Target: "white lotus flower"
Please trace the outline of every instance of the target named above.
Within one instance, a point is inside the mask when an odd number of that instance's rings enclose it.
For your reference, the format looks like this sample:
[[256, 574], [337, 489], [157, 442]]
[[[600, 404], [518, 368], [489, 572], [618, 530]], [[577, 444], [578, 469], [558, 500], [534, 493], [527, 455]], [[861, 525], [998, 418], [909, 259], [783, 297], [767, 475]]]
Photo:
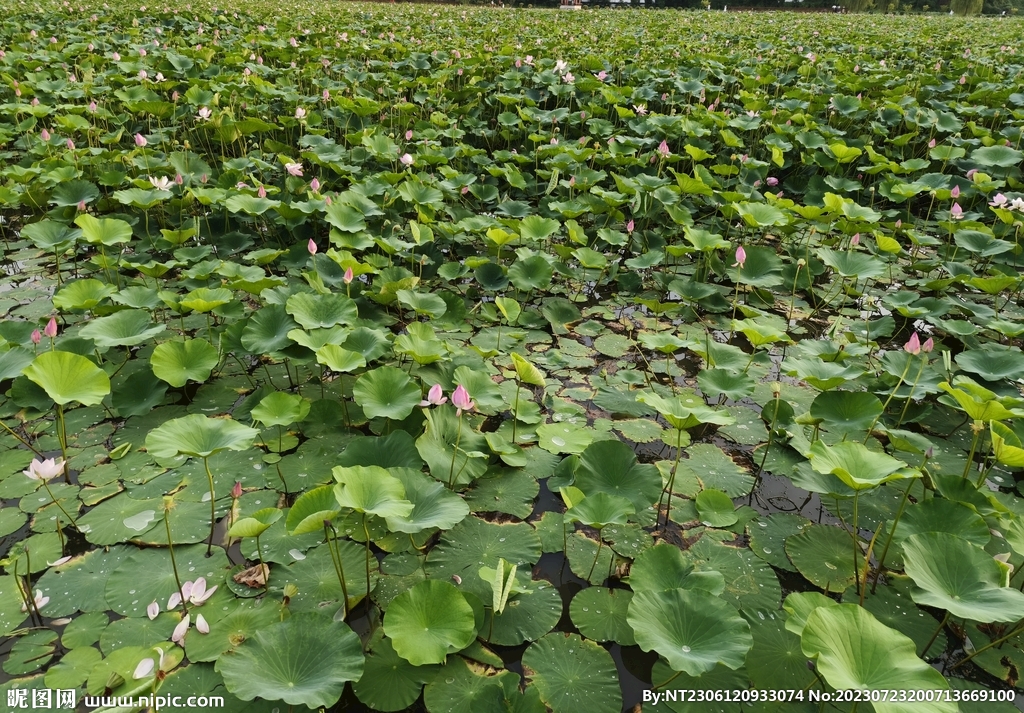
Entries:
[[157, 177], [150, 176], [148, 180], [152, 184], [155, 189], [164, 191], [169, 190], [173, 183], [171, 179], [165, 176]]
[[[34, 597], [34, 609], [39, 610], [49, 602], [50, 598], [43, 595], [41, 590], [36, 590]], [[23, 603], [20, 610], [26, 614], [28, 610], [27, 603]]]
[[43, 460], [33, 459], [27, 470], [22, 473], [33, 480], [48, 481], [62, 473], [64, 468], [64, 460], [57, 461], [53, 458]]

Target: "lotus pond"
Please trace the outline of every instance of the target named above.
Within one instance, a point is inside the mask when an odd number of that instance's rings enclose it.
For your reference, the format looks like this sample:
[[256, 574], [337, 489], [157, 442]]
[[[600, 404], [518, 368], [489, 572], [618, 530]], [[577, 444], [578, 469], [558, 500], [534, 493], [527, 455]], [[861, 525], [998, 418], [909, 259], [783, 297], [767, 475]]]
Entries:
[[[115, 695], [223, 696], [226, 711], [618, 712], [623, 710], [853, 710], [857, 703], [812, 703], [810, 695], [849, 688], [941, 691], [926, 702], [861, 702], [879, 712], [1011, 711], [1014, 705], [977, 699], [1014, 692], [1024, 668], [1024, 505], [1017, 486], [1024, 459], [1022, 240], [1023, 22], [952, 19], [701, 13], [557, 12], [428, 6], [239, 3], [156, 6], [5, 2], [0, 34], [0, 201], [4, 275], [0, 290], [0, 660], [10, 709], [45, 689], [75, 692], [79, 704]], [[641, 703], [648, 690], [790, 691], [779, 700]]]

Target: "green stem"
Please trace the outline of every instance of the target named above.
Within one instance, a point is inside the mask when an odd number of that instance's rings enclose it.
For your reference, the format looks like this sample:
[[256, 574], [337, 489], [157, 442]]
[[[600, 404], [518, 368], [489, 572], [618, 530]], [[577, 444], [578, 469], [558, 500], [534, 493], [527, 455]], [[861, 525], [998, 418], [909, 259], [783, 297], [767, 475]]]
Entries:
[[462, 422], [462, 418], [460, 414], [456, 441], [454, 447], [450, 470], [448, 487], [452, 490], [454, 489], [453, 485], [454, 475], [454, 467], [458, 451], [461, 438]]
[[873, 582], [872, 590], [872, 594], [874, 594], [878, 585], [878, 581], [884, 572], [884, 564], [890, 546], [892, 542], [897, 525], [906, 507], [911, 489], [914, 483], [914, 479], [910, 479], [908, 486], [904, 492], [893, 523], [886, 542], [879, 560], [879, 564], [877, 572]]
[[260, 535], [256, 535], [257, 554], [261, 569], [261, 574], [264, 578], [264, 591], [268, 591], [269, 573], [269, 568], [267, 568], [262, 557], [259, 539]]
[[906, 415], [907, 410], [912, 400], [914, 392], [922, 374], [927, 361], [923, 359], [921, 365], [913, 383], [911, 389], [896, 425], [896, 428], [900, 428], [902, 422]]
[[884, 413], [899, 387], [901, 386], [910, 367], [911, 361], [908, 359], [905, 367], [896, 385], [890, 393], [882, 408], [881, 412], [874, 418], [867, 430], [867, 432], [863, 443], [866, 444], [871, 435], [873, 429], [875, 425]]
[[[326, 519], [324, 523], [325, 538], [339, 581], [342, 590], [344, 618], [347, 618], [349, 612], [348, 605], [349, 598], [347, 592], [347, 586], [345, 582], [342, 563], [341, 559], [340, 550], [337, 545], [337, 532]], [[332, 540], [331, 535], [332, 531], [334, 535], [332, 548]]]
[[1008, 634], [976, 650], [949, 668], [955, 669], [990, 648], [997, 646], [1024, 631], [1024, 624], [1013, 630]]
[[951, 612], [947, 611], [944, 616], [939, 625], [923, 649], [920, 655], [921, 659], [925, 659], [928, 651], [933, 644], [951, 616]]
[[[169, 552], [172, 564], [172, 568], [179, 594], [182, 590], [182, 586], [176, 563], [176, 559], [174, 555], [173, 548], [172, 539], [169, 521], [170, 508], [165, 504], [165, 511], [164, 520]], [[181, 605], [186, 615], [189, 613], [187, 607], [184, 597], [182, 597]]]
[[41, 458], [44, 458], [43, 454], [36, 449], [26, 440], [9, 427], [9, 426], [0, 419], [0, 427], [2, 427], [13, 436], [27, 448], [29, 449]]
[[663, 494], [666, 498], [666, 517], [664, 527], [667, 527], [670, 521], [671, 503], [672, 491], [679, 463], [681, 459], [681, 441], [682, 429], [677, 429], [677, 436], [676, 455], [671, 474]]
[[853, 560], [856, 588], [857, 595], [861, 596], [861, 587], [858, 564], [858, 530], [859, 508], [859, 500], [860, 490], [856, 490], [854, 495], [853, 506], [852, 540], [853, 546]]
[[513, 429], [512, 440], [512, 444], [515, 445], [517, 432], [518, 412], [519, 395], [521, 386], [520, 382], [517, 379], [516, 386], [516, 393], [514, 407]]
[[598, 549], [591, 567], [587, 577], [588, 583], [592, 575], [602, 549], [603, 544], [603, 540], [601, 535], [601, 531], [599, 528], [598, 533]]
[[971, 465], [972, 465], [978, 442], [980, 438], [981, 428], [975, 428], [973, 424], [971, 429], [975, 432], [968, 458], [962, 476], [965, 480], [968, 476]]
[[214, 532], [216, 523], [215, 506], [215, 498], [213, 477], [208, 464], [208, 457], [204, 457], [203, 459], [209, 487], [211, 508], [211, 526], [207, 554], [208, 558], [212, 553], [212, 544], [214, 537]]
[[67, 462], [67, 446], [66, 425], [63, 412], [63, 408], [61, 404], [55, 404], [57, 413], [58, 427], [58, 439], [61, 450], [63, 463], [63, 472], [66, 484], [70, 484], [69, 468]]
[[370, 562], [371, 554], [370, 545], [371, 541], [367, 525], [367, 515], [364, 511], [362, 520], [362, 524], [365, 540], [365, 564], [366, 586], [366, 597], [365, 601], [368, 613], [369, 612], [370, 600]]
[[[47, 482], [43, 480], [43, 485], [51, 499], [70, 522], [77, 530], [77, 524], [74, 518], [73, 519], [60, 503], [54, 496]], [[59, 529], [59, 523], [58, 525], [58, 531]]]

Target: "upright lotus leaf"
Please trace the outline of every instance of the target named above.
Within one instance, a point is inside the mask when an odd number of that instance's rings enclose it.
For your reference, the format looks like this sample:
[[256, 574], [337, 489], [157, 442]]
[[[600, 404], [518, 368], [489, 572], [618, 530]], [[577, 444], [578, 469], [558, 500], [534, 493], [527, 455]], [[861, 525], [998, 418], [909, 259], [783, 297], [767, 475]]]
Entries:
[[384, 629], [399, 656], [417, 666], [443, 663], [450, 651], [458, 651], [471, 644], [476, 635], [476, 621], [473, 609], [459, 590], [452, 583], [432, 579], [420, 582], [394, 598], [388, 607], [384, 620]]
[[622, 706], [622, 696], [615, 664], [610, 654], [595, 642], [585, 640], [575, 634], [552, 632], [532, 643], [523, 654], [522, 661], [533, 686], [539, 690], [541, 699], [552, 713], [620, 713]]
[[196, 414], [192, 414], [169, 420], [150, 432], [146, 438], [146, 450], [157, 459], [170, 459], [182, 454], [194, 457], [207, 458], [215, 453], [225, 450], [240, 451], [250, 447], [259, 432], [230, 419], [213, 418]]
[[1018, 380], [1024, 377], [1024, 354], [1019, 348], [1002, 346], [994, 343], [988, 343], [983, 348], [972, 349], [956, 354], [955, 362], [965, 370], [975, 374], [988, 381], [996, 382], [1004, 380]]
[[826, 429], [839, 434], [868, 429], [882, 413], [882, 404], [876, 395], [866, 392], [857, 392], [840, 390], [822, 392], [815, 398], [810, 407], [810, 416], [816, 420], [823, 422]]
[[131, 239], [132, 229], [128, 223], [122, 220], [113, 218], [97, 218], [88, 213], [80, 213], [75, 220], [75, 224], [81, 228], [83, 238], [92, 245], [113, 246], [126, 243]]
[[289, 534], [294, 536], [323, 530], [325, 521], [333, 520], [340, 512], [340, 507], [334, 494], [334, 486], [326, 485], [306, 491], [298, 498], [290, 509], [286, 521], [286, 527]]
[[690, 429], [702, 424], [729, 425], [735, 423], [735, 418], [726, 411], [713, 409], [693, 400], [684, 401], [684, 397], [665, 398], [653, 393], [642, 393], [636, 399], [656, 410], [670, 425], [679, 430]]
[[634, 450], [620, 440], [602, 440], [590, 444], [579, 457], [574, 484], [588, 497], [600, 492], [624, 498], [632, 502], [636, 512], [641, 512], [657, 501], [662, 489], [662, 478], [655, 465], [638, 463]]
[[[910, 638], [882, 624], [865, 609], [856, 604], [816, 607], [808, 616], [801, 635], [801, 645], [804, 655], [816, 660], [816, 669], [828, 684], [836, 689], [864, 690], [941, 691], [948, 689], [949, 685], [945, 678], [916, 655], [916, 646]], [[876, 713], [954, 713], [959, 709], [956, 701], [946, 701], [944, 696], [936, 696], [936, 700], [917, 700], [910, 702], [895, 700], [878, 700], [871, 703]]]
[[[965, 376], [954, 377], [953, 385], [947, 382], [940, 382], [939, 388], [949, 394], [971, 419], [981, 421], [1001, 421], [1016, 417], [1024, 416], [1024, 411], [1017, 408], [1011, 408], [991, 390], [987, 389]], [[953, 401], [946, 401], [952, 406]], [[945, 396], [939, 400], [946, 400]]]
[[150, 358], [150, 366], [156, 376], [176, 388], [183, 387], [189, 380], [201, 383], [206, 381], [220, 360], [220, 356], [216, 348], [204, 339], [186, 339], [182, 342], [176, 341], [164, 342], [156, 346]]
[[273, 525], [283, 514], [280, 509], [273, 507], [259, 509], [251, 515], [240, 519], [233, 523], [229, 531], [229, 537], [258, 537]]
[[327, 328], [337, 325], [350, 325], [358, 318], [358, 308], [353, 300], [341, 294], [326, 294], [298, 293], [288, 298], [285, 309], [305, 329]]
[[53, 296], [53, 304], [58, 309], [67, 311], [72, 310], [90, 310], [117, 292], [117, 288], [113, 285], [101, 281], [94, 278], [89, 278], [68, 283]]
[[856, 490], [870, 489], [889, 481], [912, 477], [920, 477], [918, 472], [905, 469], [907, 464], [886, 454], [871, 450], [860, 442], [844, 441], [828, 447], [821, 439], [812, 443], [809, 459], [814, 470], [820, 473], [836, 475], [848, 486]]
[[335, 496], [339, 505], [361, 512], [372, 514], [382, 517], [402, 517], [410, 514], [414, 506], [405, 497], [405, 488], [399, 479], [391, 475], [386, 469], [376, 466], [358, 466], [348, 467], [336, 466], [332, 471], [337, 484], [334, 489]]
[[366, 366], [366, 358], [359, 352], [349, 350], [334, 344], [326, 344], [316, 350], [317, 361], [335, 372], [342, 373], [347, 373]]
[[421, 389], [403, 370], [387, 365], [362, 374], [355, 383], [353, 390], [354, 399], [368, 418], [384, 417], [394, 420], [402, 420], [409, 416], [421, 400]]
[[347, 624], [314, 613], [295, 613], [289, 618], [256, 631], [253, 637], [216, 660], [216, 671], [222, 675], [227, 689], [240, 699], [250, 701], [258, 697], [267, 700], [280, 700], [290, 705], [302, 705], [312, 708], [333, 706], [340, 698], [346, 682], [359, 680], [363, 672], [364, 659], [360, 639]]
[[414, 534], [430, 528], [449, 530], [464, 519], [470, 512], [469, 506], [464, 499], [447, 488], [441, 483], [411, 468], [395, 468], [390, 471], [402, 482], [405, 490], [405, 497], [413, 506], [412, 510], [405, 515], [394, 515], [385, 517], [390, 531]]
[[520, 382], [543, 388], [547, 385], [543, 373], [534, 365], [524, 357], [514, 352], [510, 355], [517, 377]]
[[181, 306], [198, 313], [206, 313], [231, 302], [234, 294], [226, 288], [209, 288], [203, 287], [191, 291], [179, 301]]
[[947, 610], [954, 616], [981, 622], [1014, 622], [1024, 617], [1024, 593], [1007, 586], [1007, 573], [991, 555], [957, 535], [943, 532], [928, 532], [907, 537], [902, 544], [906, 574], [912, 578], [916, 586], [911, 592], [912, 599], [919, 604]]
[[76, 241], [81, 237], [81, 231], [56, 221], [48, 220], [42, 220], [21, 227], [21, 236], [31, 241], [33, 245], [39, 249], [49, 251], [65, 251]]
[[151, 339], [166, 329], [164, 324], [153, 325], [150, 319], [150, 314], [148, 310], [134, 309], [118, 311], [112, 315], [91, 320], [80, 331], [81, 336], [93, 340], [97, 346], [103, 349], [118, 346], [135, 346]]
[[311, 406], [309, 400], [299, 395], [280, 392], [274, 392], [263, 398], [260, 402], [251, 412], [251, 418], [265, 426], [285, 426], [303, 421], [308, 414]]
[[634, 592], [649, 591], [654, 592], [675, 589], [699, 589], [715, 595], [721, 594], [725, 586], [724, 578], [721, 573], [713, 570], [694, 571], [694, 565], [685, 559], [680, 549], [673, 545], [663, 542], [647, 549], [637, 555], [630, 569], [628, 583]]
[[708, 488], [697, 494], [695, 501], [695, 505], [702, 522], [713, 527], [727, 527], [736, 523], [739, 518], [732, 500], [727, 494], [720, 490]]
[[601, 529], [610, 524], [625, 524], [630, 516], [636, 512], [633, 503], [627, 498], [602, 492], [597, 492], [586, 497], [565, 512], [565, 523], [579, 522], [590, 527]]
[[647, 591], [634, 593], [626, 618], [634, 631], [638, 645], [645, 651], [653, 650], [664, 656], [674, 670], [683, 671], [692, 676], [698, 676], [713, 669], [719, 664], [735, 670], [743, 665], [752, 641], [749, 624], [731, 606], [712, 594], [699, 590], [674, 589], [655, 592]]
[[54, 402], [61, 406], [75, 401], [88, 406], [99, 404], [110, 391], [110, 381], [106, 373], [85, 357], [74, 353], [62, 351], [47, 351], [38, 354], [29, 366], [24, 368], [23, 373], [29, 380], [40, 386]]

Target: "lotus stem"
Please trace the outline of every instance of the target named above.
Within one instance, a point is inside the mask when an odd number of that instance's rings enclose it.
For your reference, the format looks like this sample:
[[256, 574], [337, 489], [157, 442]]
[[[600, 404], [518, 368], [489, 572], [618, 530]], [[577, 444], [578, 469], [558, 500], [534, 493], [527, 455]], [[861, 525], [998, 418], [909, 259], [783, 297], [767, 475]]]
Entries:
[[67, 446], [66, 423], [64, 417], [63, 408], [61, 404], [55, 404], [58, 424], [58, 439], [61, 450], [63, 463], [63, 472], [65, 483], [70, 484], [69, 470], [67, 460]]
[[598, 531], [598, 546], [596, 554], [593, 562], [587, 577], [588, 582], [589, 582], [595, 568], [601, 552], [602, 551], [603, 541], [601, 533], [601, 528]]
[[215, 505], [215, 497], [213, 477], [209, 467], [208, 456], [203, 458], [204, 465], [208, 481], [210, 495], [211, 515], [211, 528], [208, 543], [207, 557], [211, 556], [212, 552], [212, 545], [214, 537], [214, 532], [216, 524]]
[[459, 423], [458, 428], [456, 441], [454, 447], [450, 470], [448, 486], [450, 490], [454, 490], [454, 467], [458, 451], [461, 438], [462, 422], [461, 414], [458, 418]]
[[962, 476], [963, 480], [967, 478], [976, 452], [978, 442], [980, 438], [981, 429], [978, 421], [975, 421], [971, 427], [974, 434], [971, 447]]
[[947, 622], [951, 615], [952, 614], [947, 610], [939, 625], [936, 629], [932, 636], [924, 647], [920, 656], [925, 659], [928, 651], [935, 641]]
[[877, 571], [873, 582], [872, 591], [872, 595], [876, 591], [879, 579], [885, 571], [884, 566], [886, 557], [894, 536], [895, 530], [907, 504], [910, 492], [914, 483], [914, 479], [910, 479], [910, 481], [904, 492], [885, 545], [881, 554]]
[[960, 666], [969, 661], [979, 654], [990, 648], [997, 646], [1014, 637], [1024, 630], [1024, 623], [1007, 634], [974, 651], [967, 656], [949, 668], [952, 670]]
[[269, 586], [269, 568], [266, 566], [262, 557], [262, 553], [259, 540], [260, 536], [259, 534], [255, 536], [256, 541], [258, 558], [260, 565], [260, 573], [264, 578], [264, 591], [267, 591]]
[[899, 387], [901, 386], [910, 368], [911, 360], [908, 359], [903, 371], [896, 385], [892, 390], [884, 403], [881, 411], [872, 421], [867, 430], [863, 443], [866, 444], [871, 435], [873, 428], [884, 413]]
[[[347, 618], [349, 612], [347, 588], [344, 577], [340, 553], [337, 547], [337, 532], [327, 519], [324, 523], [325, 538], [339, 581], [342, 590], [344, 618]], [[331, 533], [334, 532], [333, 547]]]
[[922, 374], [927, 362], [926, 359], [923, 359], [920, 366], [917, 374], [912, 384], [911, 389], [896, 425], [896, 429], [900, 427], [906, 414], [913, 397], [914, 392]]
[[518, 411], [519, 396], [521, 385], [517, 378], [516, 385], [516, 392], [514, 406], [513, 431], [512, 436], [512, 444], [515, 445], [517, 433]]
[[[669, 480], [662, 493], [662, 499], [667, 495], [666, 510], [666, 515], [664, 527], [668, 527], [670, 520], [672, 489], [674, 486], [674, 481], [681, 457], [681, 441], [682, 429], [677, 429], [677, 436], [676, 455], [671, 474]], [[661, 499], [659, 499], [659, 511], [656, 517], [656, 526], [660, 513]]]
[[12, 429], [4, 422], [0, 419], [0, 425], [11, 435], [15, 438], [27, 448], [33, 452], [41, 458], [44, 458], [43, 454], [34, 447], [25, 439]]
[[671, 677], [664, 681], [659, 684], [652, 685], [652, 689], [656, 690], [665, 686], [670, 683], [683, 673], [682, 671], [676, 671]]
[[858, 538], [859, 500], [860, 490], [856, 490], [853, 501], [852, 543], [853, 545], [853, 566], [855, 577], [856, 591], [862, 602], [863, 596], [859, 574], [858, 561]]
[[[45, 489], [51, 499], [65, 516], [72, 525], [77, 529], [77, 524], [74, 518], [73, 519], [60, 503], [55, 497], [50, 489], [46, 480], [42, 480]], [[59, 519], [58, 520], [58, 533], [60, 532]]]
[[[173, 550], [173, 545], [169, 522], [169, 517], [171, 509], [169, 503], [165, 500], [164, 514], [165, 530], [167, 537], [168, 547], [174, 575], [179, 594], [182, 590], [182, 586], [176, 563], [176, 559]], [[184, 597], [182, 597], [181, 606], [186, 615], [188, 614], [188, 608]]]
[[365, 564], [366, 586], [366, 601], [367, 610], [369, 610], [370, 594], [370, 562], [371, 552], [370, 547], [371, 541], [367, 525], [367, 513], [363, 512], [362, 524], [365, 540]]
[[860, 591], [859, 605], [863, 606], [865, 596], [867, 587], [866, 586], [867, 578], [870, 567], [870, 561], [878, 535], [881, 532], [884, 522], [879, 522], [866, 550], [864, 565], [861, 571], [857, 572], [858, 580], [858, 587]]

